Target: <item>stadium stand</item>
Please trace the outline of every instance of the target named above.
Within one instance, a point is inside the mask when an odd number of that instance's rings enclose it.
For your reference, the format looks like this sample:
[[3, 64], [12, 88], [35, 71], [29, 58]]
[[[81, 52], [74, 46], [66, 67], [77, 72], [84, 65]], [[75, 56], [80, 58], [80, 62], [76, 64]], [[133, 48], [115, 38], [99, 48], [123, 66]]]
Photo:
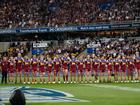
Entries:
[[62, 26], [71, 25], [92, 24], [98, 22], [127, 21], [131, 20], [135, 20], [135, 21], [140, 19], [140, 1], [138, 0], [87, 0], [76, 0], [78, 1], [72, 0], [48, 0], [50, 1], [42, 0], [13, 0], [15, 1], [7, 0], [2, 0], [0, 3], [0, 28], [15, 28], [36, 27], [42, 27], [51, 26], [55, 27]]

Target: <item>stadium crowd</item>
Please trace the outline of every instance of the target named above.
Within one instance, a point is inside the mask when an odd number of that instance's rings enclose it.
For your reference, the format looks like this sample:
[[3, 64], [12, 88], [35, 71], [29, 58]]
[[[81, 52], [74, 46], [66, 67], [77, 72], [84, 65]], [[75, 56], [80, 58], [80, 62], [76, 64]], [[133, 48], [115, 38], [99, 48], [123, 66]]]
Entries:
[[85, 51], [86, 45], [84, 44], [85, 45], [81, 44], [83, 45], [76, 44], [72, 45], [67, 45], [63, 44], [63, 45], [54, 46], [50, 46], [50, 47], [46, 49], [45, 55], [48, 55], [52, 57], [54, 56], [54, 54], [62, 55], [66, 53], [70, 54], [71, 57], [71, 54], [75, 54], [73, 55], [78, 56], [84, 49]]
[[139, 51], [140, 53], [140, 44], [139, 40], [129, 39], [124, 39], [126, 40], [122, 39], [119, 40], [113, 39], [106, 42], [107, 41], [99, 41], [101, 40], [97, 41], [93, 41], [92, 43], [100, 45], [95, 49], [96, 54], [110, 56], [110, 55], [115, 56], [119, 55], [126, 56], [134, 56], [134, 55], [138, 57], [140, 56]]
[[9, 56], [13, 56], [14, 57], [18, 55], [18, 53], [21, 53], [22, 56], [28, 55], [26, 54], [30, 51], [30, 47], [28, 43], [27, 44], [17, 43], [12, 43], [8, 49], [6, 53], [8, 53], [5, 55]]
[[0, 28], [16, 28], [33, 27], [37, 27], [52, 26], [56, 27], [61, 26], [72, 25], [91, 24], [97, 22], [105, 22], [120, 21], [135, 20], [139, 20], [140, 18], [140, 1], [138, 0], [75, 0], [26, 0], [1, 0], [0, 3]]

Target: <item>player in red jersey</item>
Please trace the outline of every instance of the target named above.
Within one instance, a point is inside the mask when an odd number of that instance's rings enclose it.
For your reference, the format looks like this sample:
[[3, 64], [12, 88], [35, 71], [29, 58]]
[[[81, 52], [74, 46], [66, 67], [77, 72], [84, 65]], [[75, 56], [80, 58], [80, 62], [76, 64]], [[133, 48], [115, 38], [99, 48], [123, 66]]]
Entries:
[[46, 65], [48, 67], [46, 67], [48, 78], [47, 82], [50, 83], [51, 82], [50, 77], [51, 79], [51, 75], [53, 68], [53, 62], [51, 58], [48, 58], [48, 62], [47, 60]]
[[126, 82], [126, 76], [127, 64], [127, 58], [126, 60], [125, 56], [123, 56], [120, 62], [120, 70], [121, 82]]
[[65, 54], [63, 58], [62, 59], [62, 65], [63, 79], [64, 83], [68, 83], [68, 67], [69, 61], [69, 57]]
[[88, 56], [87, 54], [87, 58], [85, 60], [85, 64], [86, 76], [86, 82], [89, 82], [91, 79], [91, 73], [92, 65], [92, 61], [89, 54]]
[[37, 83], [37, 78], [38, 64], [38, 60], [36, 56], [37, 55], [33, 55], [33, 58], [31, 60], [32, 74], [32, 84], [36, 83], [35, 84]]
[[100, 82], [105, 82], [105, 78], [106, 66], [107, 66], [105, 57], [103, 55], [100, 60], [99, 71], [100, 69]]
[[108, 61], [107, 59], [107, 64], [108, 76], [108, 82], [111, 82], [111, 75], [113, 71], [113, 61], [112, 57], [109, 57]]
[[16, 64], [16, 81], [17, 83], [19, 79], [21, 84], [22, 82], [22, 69], [23, 63], [23, 59], [20, 53], [19, 52], [18, 57], [15, 58]]
[[[77, 65], [77, 61], [75, 57], [76, 56], [72, 56], [71, 60], [70, 61], [70, 79], [71, 83], [76, 83], [76, 75]], [[74, 81], [73, 82], [72, 77], [74, 77]]]
[[9, 83], [14, 83], [14, 79], [15, 67], [15, 61], [13, 57], [11, 57], [10, 56], [8, 69], [9, 73], [8, 71], [9, 75]]
[[77, 65], [78, 63], [78, 82], [83, 82], [84, 69], [84, 65], [85, 67], [83, 59], [81, 58], [79, 59]]
[[99, 59], [96, 57], [98, 56], [94, 56], [92, 63], [92, 69], [94, 73], [94, 82], [96, 83], [98, 79], [97, 75], [98, 75], [99, 66], [100, 62], [99, 64]]
[[139, 82], [140, 78], [140, 58], [135, 58], [135, 63], [134, 61], [135, 67], [136, 70], [134, 71], [136, 71], [138, 75], [137, 79], [138, 79]]
[[45, 66], [46, 62], [43, 55], [41, 55], [39, 59], [39, 67], [40, 81], [41, 85], [42, 83], [46, 83], [45, 78]]
[[118, 79], [120, 67], [120, 61], [119, 56], [113, 59], [115, 60], [113, 61], [114, 65], [113, 70], [114, 68], [114, 78], [115, 82], [118, 82]]
[[24, 66], [24, 85], [26, 83], [30, 84], [30, 78], [29, 80], [30, 72], [30, 65], [31, 63], [28, 57], [26, 55], [23, 62]]
[[132, 57], [129, 57], [128, 62], [128, 80], [130, 80], [130, 77], [132, 82], [134, 81], [133, 74], [135, 70], [135, 68], [134, 61]]
[[57, 57], [59, 56], [55, 57], [53, 62], [54, 64], [54, 69], [53, 74], [54, 72], [53, 78], [54, 84], [56, 81], [56, 76], [58, 79], [58, 81], [56, 82], [60, 83], [60, 75], [61, 63], [60, 58]]

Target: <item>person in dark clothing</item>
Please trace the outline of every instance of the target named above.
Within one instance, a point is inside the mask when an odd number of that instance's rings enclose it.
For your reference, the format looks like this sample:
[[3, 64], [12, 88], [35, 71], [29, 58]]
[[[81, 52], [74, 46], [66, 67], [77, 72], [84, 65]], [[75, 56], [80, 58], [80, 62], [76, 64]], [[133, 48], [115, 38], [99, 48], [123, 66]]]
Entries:
[[19, 89], [18, 89], [14, 91], [11, 96], [9, 100], [11, 105], [26, 105], [26, 101], [24, 93]]
[[0, 63], [2, 75], [1, 83], [5, 82], [5, 85], [7, 83], [7, 79], [8, 69], [8, 62], [7, 57], [3, 57], [2, 61]]

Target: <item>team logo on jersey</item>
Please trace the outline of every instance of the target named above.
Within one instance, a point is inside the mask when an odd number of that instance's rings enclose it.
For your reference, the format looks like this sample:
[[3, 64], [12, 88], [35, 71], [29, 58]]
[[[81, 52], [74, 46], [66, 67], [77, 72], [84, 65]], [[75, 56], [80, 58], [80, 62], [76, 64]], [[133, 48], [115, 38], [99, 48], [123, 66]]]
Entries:
[[35, 103], [40, 102], [38, 103], [47, 102], [89, 102], [85, 100], [82, 100], [74, 98], [75, 97], [71, 94], [64, 92], [56, 90], [43, 88], [39, 88], [23, 87], [0, 87], [0, 99], [3, 103], [7, 102], [6, 103], [8, 102], [10, 97], [14, 90], [18, 89], [17, 88], [21, 90], [25, 95], [27, 103], [29, 102], [30, 103]]

